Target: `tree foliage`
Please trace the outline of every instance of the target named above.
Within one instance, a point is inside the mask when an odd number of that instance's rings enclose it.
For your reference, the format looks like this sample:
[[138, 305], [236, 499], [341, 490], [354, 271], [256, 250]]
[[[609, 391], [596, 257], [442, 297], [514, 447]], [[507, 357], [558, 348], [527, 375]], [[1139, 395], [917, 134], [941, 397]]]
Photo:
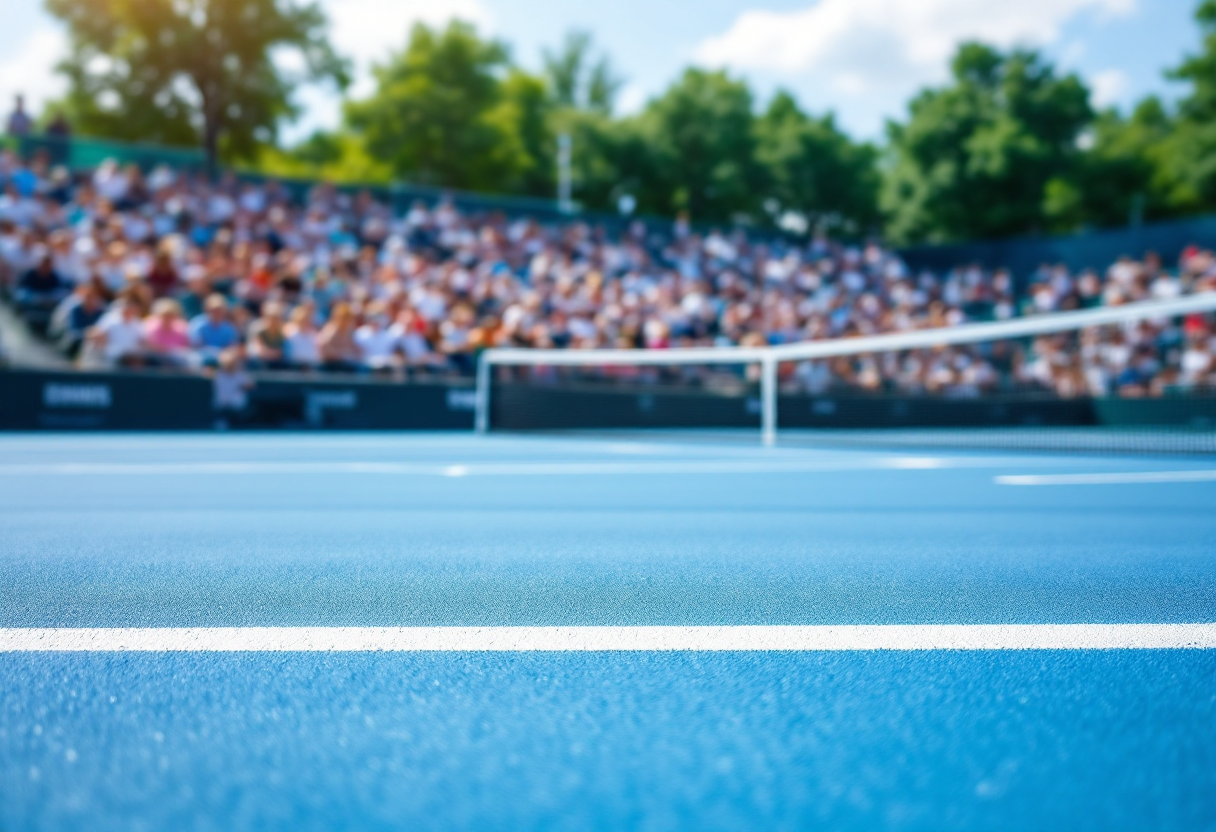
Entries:
[[513, 161], [512, 137], [489, 116], [502, 100], [499, 75], [508, 64], [508, 52], [502, 43], [482, 41], [471, 25], [455, 21], [441, 32], [420, 23], [415, 25], [405, 48], [372, 69], [378, 87], [369, 98], [348, 103], [345, 115], [350, 126], [363, 134], [371, 151], [387, 161], [397, 173], [422, 184], [438, 184], [469, 188], [487, 187], [500, 180]]
[[641, 126], [655, 157], [657, 178], [648, 189], [646, 203], [662, 213], [685, 211], [698, 220], [720, 221], [757, 211], [761, 198], [764, 171], [757, 161], [752, 94], [747, 84], [720, 71], [693, 69], [689, 69], [660, 96], [649, 103], [641, 117]]
[[[695, 222], [770, 224], [866, 235], [880, 228], [890, 242], [907, 243], [1069, 231], [1216, 210], [1216, 0], [1199, 0], [1196, 15], [1203, 45], [1168, 74], [1189, 87], [1176, 107], [1148, 97], [1129, 112], [1093, 109], [1088, 88], [1075, 74], [1061, 72], [1036, 51], [964, 43], [953, 58], [949, 82], [916, 94], [902, 119], [888, 123], [884, 148], [852, 140], [830, 114], [810, 115], [785, 91], [760, 105], [745, 81], [720, 71], [688, 68], [638, 113], [619, 117], [613, 110], [623, 80], [587, 32], [570, 32], [532, 73], [513, 62], [506, 46], [457, 21], [442, 29], [416, 25], [403, 46], [374, 68], [375, 91], [345, 105], [343, 124], [284, 150], [275, 145], [276, 129], [296, 112], [290, 92], [303, 79], [347, 81], [346, 63], [329, 48], [318, 0], [44, 0], [51, 11], [67, 23], [74, 49], [60, 67], [71, 83], [64, 105], [80, 134], [174, 144], [204, 143], [213, 157], [252, 158], [268, 172], [372, 181], [397, 179], [443, 187], [551, 197], [556, 189], [558, 136], [571, 136], [574, 200], [590, 211], [615, 211], [627, 195], [640, 213], [667, 215], [686, 211]], [[295, 55], [294, 71], [283, 68], [286, 52]]]
[[756, 122], [757, 158], [767, 173], [769, 206], [765, 209], [773, 214], [792, 212], [803, 217], [810, 227], [826, 230], [872, 231], [878, 220], [877, 201], [879, 178], [876, 165], [877, 151], [871, 145], [855, 143], [837, 127], [832, 113], [815, 119], [803, 112], [792, 95], [783, 91], [777, 94]]
[[543, 51], [544, 74], [555, 104], [559, 107], [596, 112], [605, 115], [611, 115], [616, 98], [623, 83], [606, 55], [595, 56], [592, 36], [587, 32], [573, 31], [567, 34], [560, 49]]
[[1162, 172], [1164, 145], [1172, 131], [1172, 119], [1160, 100], [1152, 97], [1143, 100], [1127, 118], [1113, 108], [1100, 113], [1084, 136], [1086, 147], [1070, 179], [1057, 178], [1048, 184], [1044, 207], [1050, 231], [1066, 232], [1089, 226], [1108, 227], [1146, 219], [1157, 219], [1169, 216], [1175, 212], [1171, 186]]
[[[291, 91], [302, 81], [328, 79], [345, 86], [348, 66], [332, 50], [326, 38], [326, 19], [318, 5], [287, 0], [46, 0], [48, 10], [67, 24], [72, 44], [71, 55], [60, 65], [70, 84], [65, 103], [80, 132], [116, 138], [177, 144], [202, 144], [213, 167], [221, 150], [230, 157], [253, 157], [259, 145], [273, 143], [281, 120], [296, 113]], [[299, 69], [290, 72], [281, 66], [288, 53], [296, 57]]]
[[508, 49], [497, 41], [482, 39], [471, 25], [456, 20], [441, 31], [416, 23], [405, 48], [374, 68], [377, 87], [370, 97], [346, 105], [347, 125], [364, 138], [368, 151], [386, 162], [397, 175], [416, 183], [474, 190], [534, 192], [552, 180], [548, 170], [547, 95], [542, 81], [510, 67]]
[[890, 164], [882, 198], [892, 236], [900, 240], [998, 237], [1040, 231], [1049, 223], [1044, 203], [1053, 182], [1068, 182], [1075, 174], [1082, 154], [1077, 142], [1093, 118], [1088, 89], [1075, 74], [1061, 76], [1034, 51], [1018, 50], [1005, 54], [980, 43], [963, 44], [952, 62], [952, 82], [941, 88], [924, 90], [911, 101], [907, 122], [888, 124]]
[[1203, 36], [1201, 52], [1186, 57], [1168, 76], [1190, 84], [1189, 93], [1179, 103], [1177, 120], [1173, 134], [1166, 142], [1160, 159], [1161, 177], [1169, 183], [1171, 202], [1181, 211], [1216, 211], [1216, 0], [1202, 0], [1194, 15]]
[[553, 106], [548, 89], [543, 79], [514, 67], [502, 83], [502, 99], [492, 117], [502, 130], [513, 136], [518, 148], [515, 167], [507, 180], [503, 181], [501, 190], [541, 197], [551, 197], [556, 186], [556, 143], [552, 129]]

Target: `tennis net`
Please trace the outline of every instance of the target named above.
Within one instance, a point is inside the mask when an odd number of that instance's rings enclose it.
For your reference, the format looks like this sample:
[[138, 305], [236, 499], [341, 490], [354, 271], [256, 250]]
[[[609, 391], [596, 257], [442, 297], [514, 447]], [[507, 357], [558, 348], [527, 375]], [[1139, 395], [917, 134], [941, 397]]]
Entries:
[[1063, 450], [1216, 453], [1216, 291], [1177, 298], [934, 329], [769, 346], [646, 350], [554, 350], [496, 349], [483, 352], [478, 367], [477, 430], [702, 429], [757, 428], [766, 443], [806, 440], [830, 443], [1059, 449]]

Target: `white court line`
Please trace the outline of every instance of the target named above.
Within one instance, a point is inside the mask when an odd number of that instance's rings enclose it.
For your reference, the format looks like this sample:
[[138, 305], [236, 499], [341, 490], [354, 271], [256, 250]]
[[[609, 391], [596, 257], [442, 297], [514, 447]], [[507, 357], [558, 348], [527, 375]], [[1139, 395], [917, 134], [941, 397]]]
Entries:
[[0, 628], [0, 653], [63, 652], [571, 652], [656, 651], [953, 651], [1164, 649], [1216, 649], [1216, 623], [1181, 624], [877, 625], [757, 626], [405, 627], [159, 628]]
[[1102, 485], [1155, 483], [1178, 483], [1216, 481], [1216, 470], [1182, 470], [1184, 471], [1108, 473], [1091, 473], [1048, 475], [1002, 475], [994, 478], [997, 484], [1019, 486]]
[[[855, 459], [762, 459], [650, 460], [539, 462], [475, 462], [451, 464], [429, 464], [367, 461], [293, 462], [249, 461], [158, 463], [97, 463], [89, 462], [0, 464], [0, 477], [43, 476], [155, 476], [178, 475], [323, 475], [336, 474], [438, 476], [442, 477], [567, 475], [572, 476], [807, 473], [882, 470], [931, 470], [951, 468], [988, 468], [1024, 464], [1007, 458], [958, 458], [898, 456]], [[1046, 464], [1040, 460], [1028, 460], [1027, 465]]]
[[893, 469], [933, 469], [950, 466], [950, 460], [915, 457], [900, 457], [868, 460], [769, 460], [759, 459], [550, 462], [431, 464], [385, 462], [251, 462], [131, 463], [37, 463], [0, 465], [0, 476], [109, 476], [311, 474], [403, 475], [456, 477], [477, 476], [598, 475], [650, 475], [832, 472], [854, 470]]

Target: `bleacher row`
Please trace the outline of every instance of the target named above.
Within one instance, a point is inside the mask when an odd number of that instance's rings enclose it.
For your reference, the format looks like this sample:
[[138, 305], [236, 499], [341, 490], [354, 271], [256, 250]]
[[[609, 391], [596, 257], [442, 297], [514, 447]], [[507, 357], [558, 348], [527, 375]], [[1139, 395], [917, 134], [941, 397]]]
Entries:
[[[0, 286], [22, 316], [82, 368], [287, 369], [307, 372], [377, 374], [401, 378], [469, 375], [480, 350], [492, 346], [659, 349], [688, 346], [754, 346], [899, 331], [1157, 298], [1216, 288], [1216, 255], [1195, 246], [1169, 265], [1150, 254], [1077, 273], [1050, 263], [1020, 280], [1007, 271], [963, 264], [943, 272], [912, 271], [892, 252], [874, 243], [852, 246], [821, 238], [800, 242], [759, 238], [738, 230], [696, 231], [683, 222], [601, 227], [575, 218], [564, 221], [461, 211], [450, 201], [418, 202], [401, 212], [375, 197], [318, 184], [300, 199], [280, 183], [225, 179], [218, 183], [163, 165], [148, 172], [107, 161], [87, 171], [52, 166], [45, 154], [27, 160], [6, 150], [0, 156]], [[1183, 320], [1146, 322], [1002, 347], [966, 347], [853, 358], [782, 368], [785, 389], [970, 394], [1017, 388], [1052, 392], [1061, 396], [1142, 396], [1216, 384], [1216, 327], [1208, 315]]]

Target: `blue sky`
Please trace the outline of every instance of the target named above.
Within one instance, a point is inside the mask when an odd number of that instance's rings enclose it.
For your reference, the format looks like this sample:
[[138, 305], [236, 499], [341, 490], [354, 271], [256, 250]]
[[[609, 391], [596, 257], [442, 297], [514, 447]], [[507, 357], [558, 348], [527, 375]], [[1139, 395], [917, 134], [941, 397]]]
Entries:
[[[1098, 104], [1127, 106], [1149, 92], [1173, 97], [1179, 89], [1161, 74], [1198, 46], [1199, 36], [1191, 17], [1196, 0], [1020, 0], [1016, 3], [974, 0], [616, 0], [612, 3], [560, 0], [323, 0], [334, 22], [334, 39], [341, 50], [355, 59], [361, 80], [355, 91], [366, 90], [368, 65], [402, 43], [413, 20], [440, 23], [456, 15], [474, 21], [483, 30], [512, 44], [518, 62], [537, 68], [542, 48], [558, 43], [565, 32], [576, 27], [590, 31], [628, 81], [620, 103], [625, 111], [638, 109], [689, 64], [726, 67], [750, 79], [762, 100], [779, 86], [789, 88], [813, 111], [834, 110], [845, 127], [860, 137], [879, 138], [885, 118], [901, 116], [904, 103], [919, 87], [944, 80], [950, 54], [959, 41], [975, 37], [1004, 45], [1023, 44], [1040, 47], [1062, 66], [1080, 73], [1091, 83]], [[6, 110], [14, 92], [25, 91], [36, 105], [62, 88], [51, 68], [67, 47], [61, 28], [41, 10], [41, 0], [4, 0], [6, 22], [0, 30], [0, 100]], [[312, 88], [301, 93], [306, 115], [286, 132], [289, 138], [337, 121], [338, 103], [332, 92]]]

